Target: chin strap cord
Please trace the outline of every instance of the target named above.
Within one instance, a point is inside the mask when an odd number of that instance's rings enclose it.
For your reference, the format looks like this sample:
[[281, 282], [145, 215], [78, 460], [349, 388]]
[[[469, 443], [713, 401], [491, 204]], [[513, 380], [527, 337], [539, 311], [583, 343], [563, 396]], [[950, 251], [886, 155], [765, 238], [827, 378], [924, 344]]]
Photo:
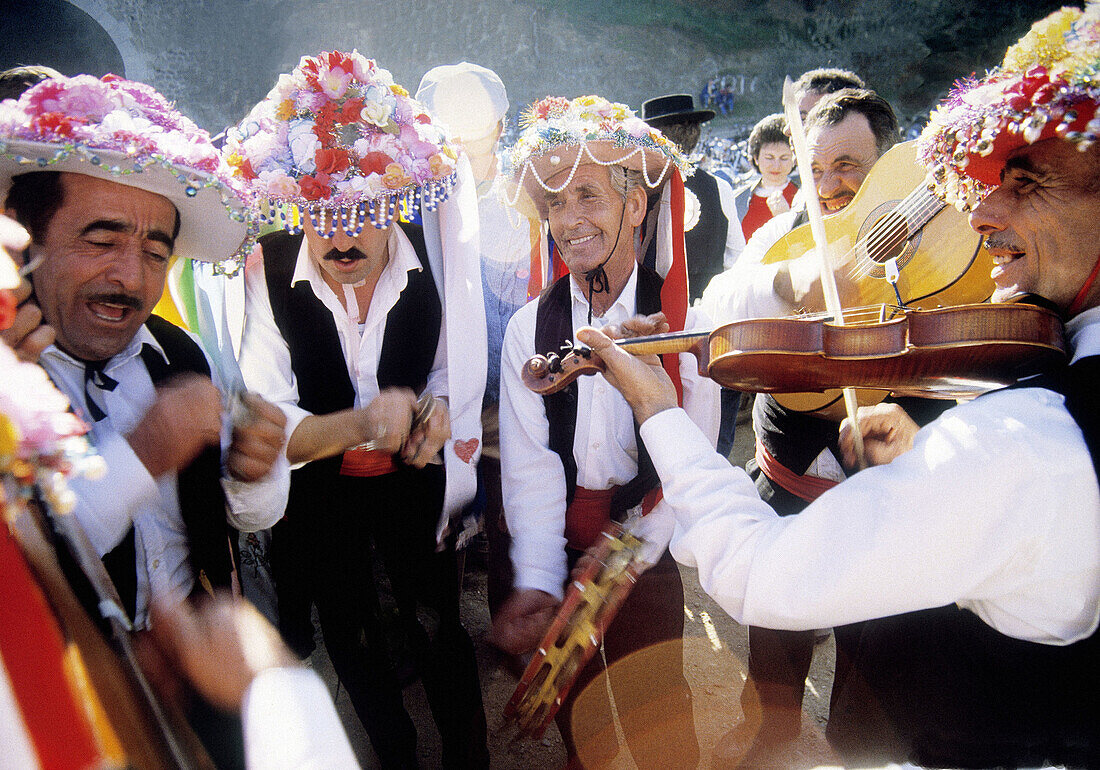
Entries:
[[620, 221], [617, 231], [616, 239], [609, 253], [599, 265], [588, 271], [584, 275], [588, 288], [588, 300], [589, 304], [587, 320], [588, 325], [592, 324], [592, 313], [593, 297], [595, 293], [610, 293], [610, 286], [608, 277], [604, 268], [615, 252], [621, 236], [623, 222], [625, 215], [625, 199], [624, 197], [620, 214]]

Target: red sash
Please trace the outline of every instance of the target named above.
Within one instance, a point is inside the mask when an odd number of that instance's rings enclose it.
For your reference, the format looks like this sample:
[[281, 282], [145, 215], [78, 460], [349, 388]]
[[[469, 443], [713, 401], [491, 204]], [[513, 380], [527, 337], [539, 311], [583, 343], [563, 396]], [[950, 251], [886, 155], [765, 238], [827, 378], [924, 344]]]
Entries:
[[[604, 490], [591, 490], [577, 485], [572, 501], [566, 511], [565, 534], [569, 547], [578, 550], [586, 550], [594, 544], [599, 536], [611, 523], [610, 511], [612, 498], [619, 487], [615, 486]], [[643, 516], [648, 514], [664, 496], [661, 487], [656, 487], [645, 494], [641, 504]]]
[[378, 450], [353, 449], [345, 450], [340, 471], [341, 475], [361, 477], [371, 477], [383, 475], [395, 471], [396, 467], [392, 455]]
[[759, 440], [757, 440], [755, 458], [758, 466], [767, 478], [784, 489], [807, 502], [812, 502], [840, 482], [811, 476], [797, 474], [777, 461], [767, 450]]

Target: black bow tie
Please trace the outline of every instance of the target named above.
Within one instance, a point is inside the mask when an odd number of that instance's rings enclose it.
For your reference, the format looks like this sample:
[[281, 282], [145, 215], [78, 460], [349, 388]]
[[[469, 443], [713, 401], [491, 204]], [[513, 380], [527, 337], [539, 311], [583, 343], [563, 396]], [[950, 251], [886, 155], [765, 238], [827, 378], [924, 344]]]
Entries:
[[88, 414], [94, 422], [98, 422], [106, 417], [106, 413], [93, 396], [89, 384], [103, 391], [112, 391], [118, 386], [118, 381], [105, 374], [104, 369], [108, 361], [91, 362], [85, 360], [84, 383], [85, 397]]

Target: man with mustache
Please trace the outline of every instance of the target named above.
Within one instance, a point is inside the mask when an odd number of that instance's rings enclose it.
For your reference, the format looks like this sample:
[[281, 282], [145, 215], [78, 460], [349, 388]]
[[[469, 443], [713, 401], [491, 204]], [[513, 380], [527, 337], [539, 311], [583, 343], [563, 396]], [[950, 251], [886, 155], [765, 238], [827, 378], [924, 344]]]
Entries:
[[170, 254], [213, 262], [232, 258], [248, 234], [243, 205], [218, 171], [218, 154], [206, 134], [147, 86], [113, 77], [80, 76], [45, 80], [0, 109], [0, 190], [7, 210], [33, 237], [26, 254], [35, 293], [24, 287], [16, 320], [3, 339], [26, 358], [37, 358], [89, 427], [89, 436], [108, 467], [104, 479], [76, 481], [76, 515], [116, 583], [126, 612], [139, 628], [146, 624], [149, 596], [153, 591], [178, 600], [200, 590], [229, 585], [233, 567], [228, 524], [244, 530], [269, 526], [286, 499], [289, 472], [281, 457], [284, 419], [279, 409], [255, 396], [243, 396], [242, 418], [224, 429], [220, 370], [192, 338], [150, 312], [163, 291]]
[[[1100, 61], [1100, 2], [1084, 9], [1064, 8], [1036, 24], [983, 79], [961, 81], [931, 117], [917, 147], [942, 199], [970, 211], [970, 222], [994, 256], [997, 297], [1032, 294], [1063, 316], [1071, 363], [954, 407], [920, 430], [895, 406], [861, 410], [860, 425], [869, 459], [877, 464], [826, 491], [797, 516], [779, 518], [745, 474], [716, 457], [681, 412], [661, 371], [624, 355], [594, 329], [579, 335], [603, 357], [632, 406], [679, 523], [671, 551], [685, 563], [698, 565], [702, 585], [739, 621], [795, 630], [863, 621], [854, 656], [837, 670], [827, 736], [851, 767], [910, 761], [928, 767], [1100, 766], [1100, 701], [1094, 681], [1100, 654], [1100, 491], [1097, 484], [1100, 431], [1096, 387], [1100, 349], [1100, 95], [1094, 74]], [[851, 460], [851, 435], [843, 433], [844, 455]]]
[[[381, 556], [397, 608], [398, 629], [421, 678], [441, 736], [443, 767], [487, 767], [487, 731], [472, 642], [460, 622], [458, 573], [451, 520], [474, 496], [487, 349], [478, 256], [476, 196], [468, 165], [428, 113], [386, 71], [357, 53], [330, 52], [303, 58], [228, 136], [227, 149], [238, 178], [254, 186], [258, 206], [285, 226], [261, 238], [246, 267], [246, 321], [240, 362], [247, 383], [281, 406], [288, 418], [286, 455], [294, 467], [286, 516], [272, 531], [271, 555], [283, 634], [301, 656], [314, 646], [309, 606], [316, 605], [327, 652], [383, 767], [416, 767], [416, 730], [403, 704], [375, 582], [372, 552]], [[402, 215], [420, 214], [424, 226], [402, 223]]]
[[[782, 515], [796, 514], [824, 490], [844, 478], [837, 448], [838, 428], [837, 421], [788, 409], [770, 395], [759, 394], [754, 402], [753, 421], [758, 450], [747, 466], [763, 497]], [[844, 209], [851, 201], [879, 157], [898, 139], [897, 123], [890, 105], [871, 90], [846, 88], [819, 97], [806, 118], [806, 134], [818, 197], [825, 215]], [[749, 757], [774, 750], [800, 733], [805, 682], [813, 657], [814, 633], [749, 627], [749, 682], [741, 699], [745, 717], [716, 749], [716, 756], [732, 760], [756, 749]], [[713, 280], [704, 296], [704, 308], [719, 324], [755, 317], [782, 317], [801, 309], [824, 310], [816, 252], [797, 259], [764, 265], [761, 259], [779, 239], [808, 220], [804, 206], [778, 215], [758, 229], [750, 240], [739, 263]]]

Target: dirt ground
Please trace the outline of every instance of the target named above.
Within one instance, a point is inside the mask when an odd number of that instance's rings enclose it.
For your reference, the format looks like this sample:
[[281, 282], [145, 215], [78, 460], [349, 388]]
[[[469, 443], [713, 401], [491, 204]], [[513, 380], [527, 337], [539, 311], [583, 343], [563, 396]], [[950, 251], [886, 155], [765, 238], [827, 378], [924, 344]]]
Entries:
[[[712, 768], [711, 751], [722, 736], [741, 718], [739, 701], [745, 678], [747, 655], [746, 629], [732, 620], [700, 587], [695, 570], [680, 566], [684, 587], [685, 637], [685, 674], [693, 692], [693, 707], [702, 768]], [[537, 770], [564, 767], [566, 755], [556, 728], [551, 725], [541, 740], [514, 739], [514, 732], [501, 715], [518, 682], [516, 676], [502, 667], [498, 655], [483, 641], [489, 627], [484, 561], [474, 552], [465, 561], [462, 601], [462, 620], [475, 643], [489, 732], [489, 745], [493, 770]], [[817, 646], [804, 701], [802, 735], [782, 757], [776, 757], [774, 766], [785, 769], [835, 764], [823, 737], [835, 660], [832, 636]], [[323, 649], [318, 650], [311, 661], [335, 693], [338, 710], [363, 768], [378, 768], [371, 746], [345, 694], [339, 687]], [[405, 703], [418, 729], [418, 751], [421, 767], [432, 768], [440, 766], [439, 740], [419, 680], [405, 688]], [[740, 424], [731, 460], [742, 465], [751, 451], [752, 431], [748, 424]], [[606, 767], [623, 770], [638, 766], [624, 747]]]

